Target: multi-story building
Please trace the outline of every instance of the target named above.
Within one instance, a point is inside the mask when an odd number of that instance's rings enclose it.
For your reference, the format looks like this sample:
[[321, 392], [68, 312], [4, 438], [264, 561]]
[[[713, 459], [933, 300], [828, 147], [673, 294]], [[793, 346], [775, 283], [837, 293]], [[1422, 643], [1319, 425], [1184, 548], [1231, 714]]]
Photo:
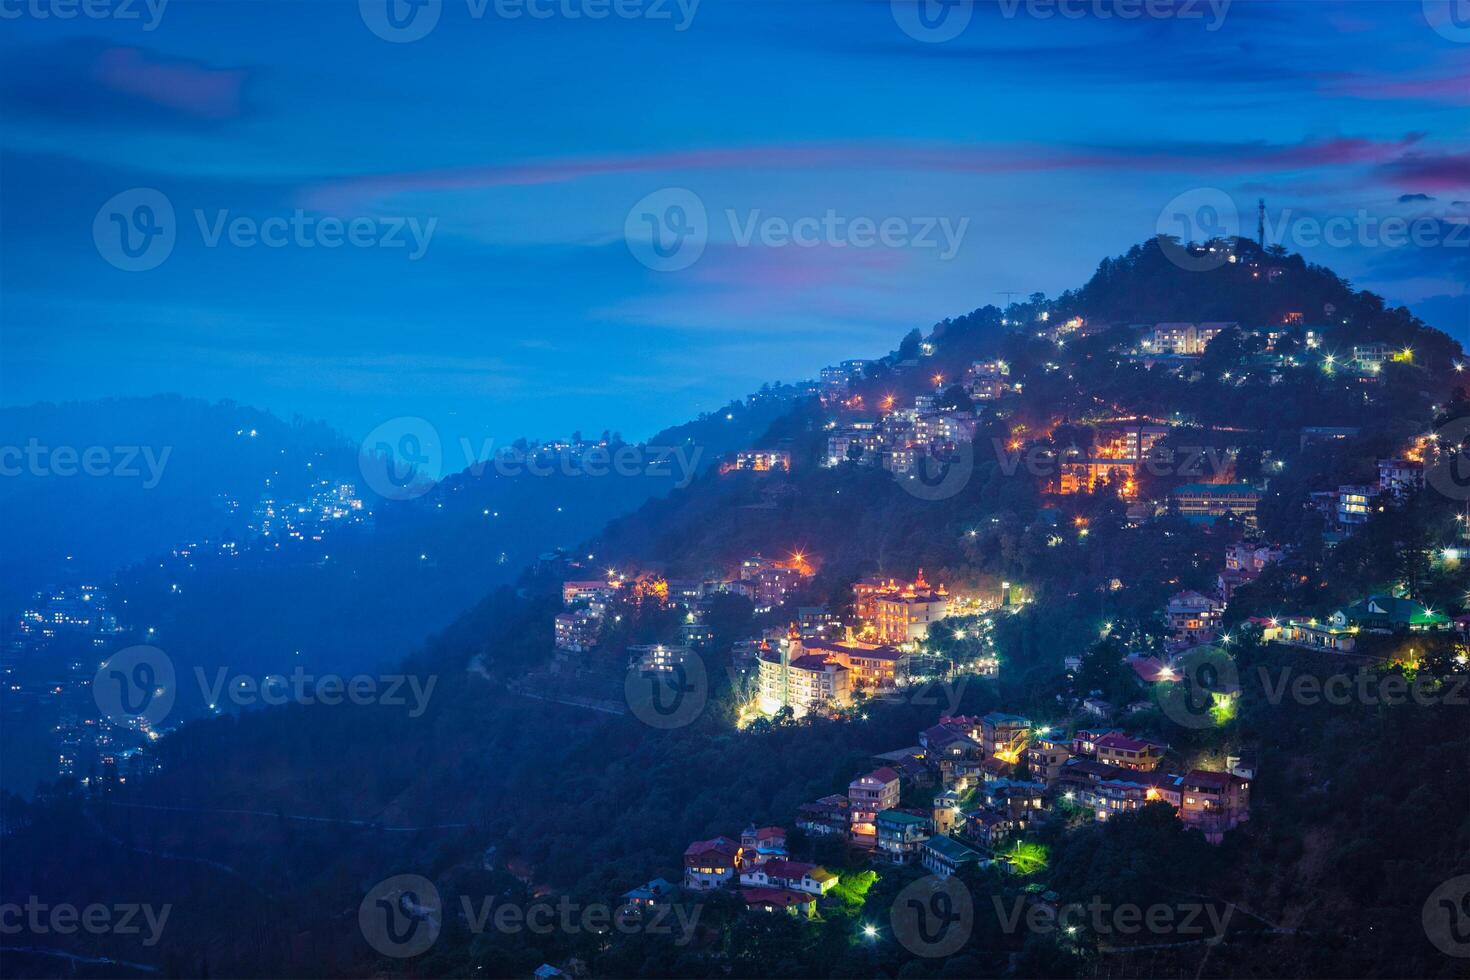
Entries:
[[722, 472], [740, 471], [759, 472], [789, 472], [791, 467], [791, 453], [786, 450], [743, 450], [736, 453], [733, 462], [721, 466]]
[[1137, 477], [1141, 466], [1169, 432], [1169, 427], [1138, 422], [1099, 427], [1091, 455], [1085, 458], [1077, 458], [1077, 453], [1065, 454], [1059, 468], [1057, 491], [1063, 494], [1092, 492], [1105, 483], [1114, 485], [1123, 499], [1131, 499], [1137, 495]]
[[684, 887], [694, 890], [707, 890], [723, 887], [735, 881], [745, 865], [743, 848], [738, 842], [728, 837], [720, 836], [715, 838], [690, 844], [684, 853]]
[[776, 566], [763, 569], [755, 576], [755, 602], [758, 609], [768, 610], [777, 608], [785, 604], [790, 596], [800, 585], [805, 575], [797, 568]]
[[1097, 761], [1131, 770], [1150, 771], [1158, 768], [1167, 749], [1166, 745], [1146, 739], [1136, 739], [1118, 732], [1111, 732], [1098, 737], [1095, 743]]
[[848, 791], [850, 826], [849, 832], [852, 842], [858, 846], [870, 849], [877, 847], [877, 816], [882, 811], [895, 808], [898, 804], [900, 793], [900, 778], [893, 770], [883, 767], [851, 781]]
[[892, 864], [912, 863], [918, 858], [922, 845], [930, 836], [928, 819], [902, 810], [892, 809], [879, 812], [876, 820], [877, 842], [877, 858]]
[[849, 637], [843, 641], [809, 639], [798, 635], [787, 639], [793, 656], [812, 654], [830, 657], [848, 669], [850, 683], [854, 691], [863, 690], [873, 694], [894, 690], [906, 679], [907, 666], [912, 656], [891, 646], [858, 642]]
[[1144, 349], [1150, 353], [1169, 353], [1177, 355], [1202, 355], [1210, 342], [1221, 333], [1236, 324], [1222, 322], [1198, 323], [1169, 322], [1157, 324], [1152, 334], [1144, 343]]
[[803, 717], [809, 713], [826, 714], [847, 706], [851, 701], [851, 681], [849, 669], [834, 657], [823, 654], [799, 654], [793, 658], [786, 643], [778, 647], [763, 649], [758, 656], [757, 707], [766, 715], [774, 715], [784, 707], [790, 707], [795, 717]]
[[1024, 755], [1030, 735], [1031, 723], [1026, 717], [1000, 712], [991, 712], [980, 718], [980, 729], [982, 746], [987, 755], [1012, 764], [1016, 763]]
[[609, 602], [615, 598], [622, 586], [621, 582], [614, 580], [596, 579], [588, 580], [564, 581], [562, 588], [563, 604], [568, 607], [578, 603]]
[[1378, 489], [1380, 493], [1399, 497], [1424, 486], [1424, 463], [1409, 459], [1396, 458], [1378, 460], [1379, 482]]
[[1344, 526], [1356, 526], [1366, 523], [1372, 510], [1378, 491], [1376, 487], [1367, 485], [1346, 485], [1338, 487], [1336, 515], [1338, 523]]
[[596, 645], [603, 619], [591, 609], [578, 609], [559, 613], [554, 620], [554, 641], [556, 648], [576, 652], [590, 650]]
[[1028, 767], [1032, 773], [1039, 777], [1049, 786], [1056, 782], [1062, 767], [1072, 755], [1070, 744], [1065, 738], [1041, 736], [1033, 740], [1026, 748], [1025, 757]]
[[1231, 515], [1243, 517], [1249, 522], [1254, 520], [1261, 494], [1250, 485], [1243, 483], [1221, 484], [1196, 483], [1176, 487], [1171, 495], [1176, 502], [1181, 515], [1192, 520], [1211, 521], [1220, 516]]
[[926, 582], [921, 568], [914, 582], [900, 589], [878, 593], [872, 597], [873, 621], [879, 639], [886, 643], [902, 644], [920, 641], [927, 635], [930, 625], [947, 617], [950, 612], [950, 597], [943, 585], [933, 588]]
[[1201, 830], [1210, 843], [1221, 843], [1224, 833], [1249, 819], [1249, 781], [1233, 773], [1193, 770], [1178, 781], [1180, 801], [1178, 805], [1181, 819], [1186, 825]]
[[847, 796], [840, 794], [833, 794], [798, 806], [796, 825], [803, 830], [812, 835], [825, 837], [841, 835], [845, 836], [850, 830], [850, 802]]
[[688, 663], [692, 651], [688, 646], [676, 645], [653, 644], [628, 646], [627, 650], [630, 670], [650, 671], [671, 671]]
[[1223, 609], [1220, 603], [1195, 591], [1185, 591], [1170, 597], [1167, 608], [1167, 623], [1177, 645], [1194, 646], [1212, 641], [1217, 634]]

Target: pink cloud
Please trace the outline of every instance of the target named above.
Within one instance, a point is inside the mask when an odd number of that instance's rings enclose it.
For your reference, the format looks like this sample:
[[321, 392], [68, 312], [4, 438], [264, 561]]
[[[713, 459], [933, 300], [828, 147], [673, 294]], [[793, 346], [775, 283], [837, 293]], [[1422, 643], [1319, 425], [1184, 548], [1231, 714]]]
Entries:
[[1381, 168], [1384, 175], [1406, 189], [1418, 192], [1427, 190], [1456, 191], [1470, 187], [1470, 152], [1442, 154], [1410, 154], [1392, 162]]
[[1321, 76], [1327, 93], [1368, 100], [1391, 100], [1396, 99], [1417, 100], [1455, 105], [1470, 105], [1470, 71], [1462, 71], [1458, 73], [1440, 77], [1394, 80], [1377, 75], [1354, 72], [1331, 73]]
[[185, 62], [150, 61], [138, 48], [110, 48], [100, 54], [93, 68], [93, 76], [100, 83], [116, 91], [147, 100], [168, 108], [204, 119], [224, 119], [239, 115], [241, 90], [245, 79], [245, 71], [211, 69]]

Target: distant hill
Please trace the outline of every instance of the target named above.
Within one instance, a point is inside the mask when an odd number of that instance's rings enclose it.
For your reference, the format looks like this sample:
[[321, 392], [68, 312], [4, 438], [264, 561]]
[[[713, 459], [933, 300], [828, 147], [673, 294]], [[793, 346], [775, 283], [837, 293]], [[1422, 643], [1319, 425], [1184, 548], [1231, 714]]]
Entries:
[[352, 449], [341, 436], [323, 423], [283, 421], [269, 413], [228, 402], [212, 403], [170, 395], [0, 408], [0, 520], [9, 546], [0, 552], [0, 608], [8, 608], [27, 593], [61, 578], [72, 580], [104, 578], [123, 565], [201, 537], [240, 533], [251, 507], [273, 477], [281, 495], [304, 494], [307, 461], [326, 472], [344, 472], [355, 464]]

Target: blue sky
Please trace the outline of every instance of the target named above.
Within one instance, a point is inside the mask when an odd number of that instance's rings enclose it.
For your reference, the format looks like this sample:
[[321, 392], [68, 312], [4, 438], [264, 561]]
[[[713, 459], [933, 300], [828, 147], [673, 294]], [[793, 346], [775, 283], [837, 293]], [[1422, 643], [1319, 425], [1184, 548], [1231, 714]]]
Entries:
[[[1064, 13], [1045, 0], [948, 8], [969, 18], [954, 38], [911, 37], [888, 1], [620, 0], [643, 16], [590, 19], [600, 0], [538, 0], [534, 19], [517, 0], [439, 0], [437, 21], [419, 40], [391, 42], [372, 32], [388, 0], [168, 2], [156, 18], [142, 0], [91, 0], [106, 17], [57, 18], [58, 0], [0, 0], [0, 242], [4, 404], [174, 391], [322, 418], [357, 437], [391, 416], [426, 416], [455, 437], [507, 439], [613, 428], [638, 438], [774, 380], [801, 378], [838, 359], [886, 352], [906, 330], [1000, 300], [1000, 290], [1056, 292], [1083, 282], [1100, 260], [1154, 234], [1173, 200], [1231, 199], [1251, 235], [1257, 196], [1286, 228], [1337, 215], [1374, 227], [1388, 217], [1470, 220], [1470, 40], [1430, 2], [1282, 3], [1165, 4], [1166, 17], [1124, 19], [1127, 4], [1073, 0]], [[1466, 241], [1389, 248], [1356, 232], [1341, 246], [1288, 244], [1470, 343]], [[660, 215], [672, 187], [690, 193], [705, 211], [698, 261], [671, 272], [646, 266], [624, 235], [646, 198]], [[153, 269], [126, 272], [104, 241], [136, 214], [138, 188], [156, 190], [173, 210], [172, 245]], [[242, 219], [249, 228], [299, 215], [314, 227], [277, 248], [211, 231]], [[781, 227], [830, 215], [838, 225], [806, 245], [786, 242]], [[325, 248], [322, 218], [356, 221], [363, 244]], [[862, 241], [853, 222], [896, 227], [886, 242]], [[933, 246], [942, 226], [962, 230], [952, 250]], [[742, 230], [764, 222], [777, 232], [741, 243]]]

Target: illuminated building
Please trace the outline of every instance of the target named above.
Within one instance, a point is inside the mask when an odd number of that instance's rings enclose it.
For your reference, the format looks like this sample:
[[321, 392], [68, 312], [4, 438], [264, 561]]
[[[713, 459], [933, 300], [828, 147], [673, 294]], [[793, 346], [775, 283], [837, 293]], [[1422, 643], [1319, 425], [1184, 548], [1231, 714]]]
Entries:
[[1142, 346], [1148, 353], [1169, 353], [1177, 355], [1201, 355], [1216, 336], [1237, 324], [1220, 322], [1194, 324], [1193, 323], [1170, 322], [1157, 324], [1151, 336], [1144, 341]]
[[1135, 423], [1127, 425], [1110, 425], [1099, 429], [1091, 457], [1086, 459], [1064, 459], [1059, 471], [1058, 492], [1065, 494], [1092, 492], [1102, 483], [1110, 483], [1118, 487], [1119, 495], [1127, 500], [1137, 496], [1137, 477], [1140, 466], [1169, 431], [1167, 426]]
[[1219, 484], [1195, 483], [1177, 487], [1172, 492], [1172, 496], [1177, 503], [1180, 514], [1189, 519], [1200, 521], [1212, 521], [1216, 518], [1227, 514], [1243, 517], [1253, 522], [1260, 495], [1251, 485], [1243, 483]]
[[932, 589], [925, 580], [921, 569], [913, 583], [903, 584], [891, 579], [863, 579], [853, 585], [856, 610], [860, 617], [873, 623], [879, 640], [884, 643], [901, 644], [922, 640], [927, 634], [930, 625], [950, 615], [950, 598], [943, 585]]
[[765, 715], [774, 715], [784, 707], [790, 707], [795, 717], [803, 717], [810, 712], [827, 714], [849, 705], [851, 698], [850, 671], [835, 657], [824, 654], [806, 654], [799, 651], [793, 657], [790, 642], [775, 649], [764, 642], [757, 660], [757, 707]]
[[728, 837], [721, 836], [705, 841], [697, 841], [689, 845], [684, 854], [684, 887], [695, 890], [708, 890], [725, 886], [733, 881], [746, 864], [744, 850], [739, 843]]
[[737, 452], [733, 462], [722, 465], [721, 472], [741, 471], [762, 472], [780, 471], [789, 473], [791, 466], [791, 453], [785, 450], [746, 450]]
[[1170, 597], [1166, 613], [1168, 626], [1176, 642], [1184, 646], [1193, 646], [1209, 642], [1214, 639], [1218, 630], [1223, 609], [1222, 605], [1214, 600], [1195, 591], [1185, 591]]
[[898, 805], [900, 794], [900, 781], [898, 775], [891, 769], [885, 767], [878, 769], [851, 782], [848, 789], [848, 796], [850, 808], [850, 834], [853, 844], [870, 849], [876, 848], [877, 838], [876, 819], [881, 811], [894, 808]]

